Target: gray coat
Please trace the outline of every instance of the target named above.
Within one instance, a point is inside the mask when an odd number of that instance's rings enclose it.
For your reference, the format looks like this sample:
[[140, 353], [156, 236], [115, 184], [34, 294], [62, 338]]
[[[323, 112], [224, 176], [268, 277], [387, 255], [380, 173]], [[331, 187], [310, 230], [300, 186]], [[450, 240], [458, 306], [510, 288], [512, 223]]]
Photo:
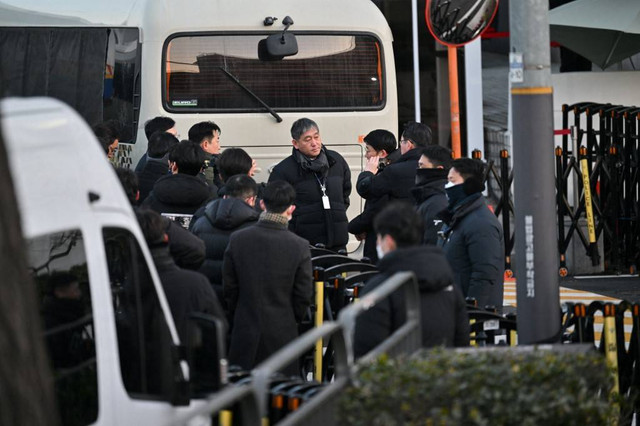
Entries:
[[307, 241], [288, 231], [286, 225], [260, 219], [256, 225], [234, 232], [231, 237], [224, 256], [223, 269], [223, 287], [231, 324], [231, 335], [228, 359], [230, 363], [238, 365], [245, 369], [252, 368], [294, 339], [298, 337], [298, 324], [303, 318], [311, 301], [313, 290], [310, 249]]
[[453, 269], [455, 282], [461, 289], [465, 297], [473, 297], [477, 299], [479, 307], [493, 305], [501, 311], [503, 305], [504, 269], [504, 242], [502, 228], [498, 220], [488, 207], [482, 194], [478, 193], [470, 196], [458, 206], [452, 214], [449, 210], [442, 211], [441, 216], [446, 224], [442, 231], [443, 241], [438, 242], [443, 246], [447, 258]]

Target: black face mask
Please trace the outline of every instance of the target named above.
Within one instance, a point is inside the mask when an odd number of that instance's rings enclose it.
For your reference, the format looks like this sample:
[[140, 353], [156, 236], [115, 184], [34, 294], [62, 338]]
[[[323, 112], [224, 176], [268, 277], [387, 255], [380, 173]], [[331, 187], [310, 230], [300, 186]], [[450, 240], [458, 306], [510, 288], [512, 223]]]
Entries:
[[464, 184], [460, 184], [445, 188], [446, 193], [449, 201], [449, 207], [451, 208], [457, 205], [461, 201], [467, 197], [467, 195], [464, 190]]
[[427, 184], [431, 182], [439, 180], [446, 179], [448, 174], [447, 170], [441, 168], [423, 169], [419, 168], [416, 170], [415, 185], [422, 185]]

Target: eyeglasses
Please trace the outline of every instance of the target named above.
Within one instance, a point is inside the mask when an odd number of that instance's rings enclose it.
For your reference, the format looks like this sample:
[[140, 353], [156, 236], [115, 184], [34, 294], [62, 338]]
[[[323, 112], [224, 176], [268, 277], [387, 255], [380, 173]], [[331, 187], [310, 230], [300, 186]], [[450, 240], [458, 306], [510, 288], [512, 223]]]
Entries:
[[403, 144], [410, 143], [413, 141], [406, 139], [400, 139], [400, 143]]

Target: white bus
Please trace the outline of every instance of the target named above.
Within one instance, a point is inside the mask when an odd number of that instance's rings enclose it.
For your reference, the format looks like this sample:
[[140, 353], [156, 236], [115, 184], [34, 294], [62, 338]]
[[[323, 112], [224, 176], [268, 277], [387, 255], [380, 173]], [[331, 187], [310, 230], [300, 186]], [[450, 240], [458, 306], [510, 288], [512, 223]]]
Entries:
[[[290, 126], [296, 119], [306, 116], [318, 122], [325, 145], [341, 153], [350, 164], [354, 184], [363, 164], [363, 136], [373, 129], [382, 128], [397, 133], [397, 95], [391, 31], [383, 15], [371, 0], [228, 0], [110, 0], [69, 0], [54, 2], [43, 0], [3, 0], [0, 4], [0, 75], [5, 91], [14, 96], [46, 95], [58, 98], [70, 104], [91, 124], [107, 119], [118, 119], [125, 128], [118, 160], [134, 167], [147, 148], [143, 128], [145, 120], [161, 115], [173, 118], [183, 139], [194, 122], [213, 120], [222, 128], [221, 147], [243, 147], [258, 163], [257, 182], [267, 181], [269, 168], [291, 153]], [[263, 61], [258, 57], [258, 43], [269, 35], [282, 33], [286, 27], [283, 22], [288, 15], [293, 22], [286, 32], [295, 35], [299, 53], [280, 60]], [[360, 212], [362, 203], [354, 188], [349, 218]]]

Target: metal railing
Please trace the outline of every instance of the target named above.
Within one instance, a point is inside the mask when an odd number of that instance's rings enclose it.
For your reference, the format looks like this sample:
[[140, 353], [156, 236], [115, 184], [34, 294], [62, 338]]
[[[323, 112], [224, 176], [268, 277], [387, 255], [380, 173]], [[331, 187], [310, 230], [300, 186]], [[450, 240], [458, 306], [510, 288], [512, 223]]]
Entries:
[[[418, 285], [414, 273], [402, 272], [394, 275], [370, 293], [366, 294], [361, 300], [343, 309], [336, 321], [325, 322], [322, 326], [312, 329], [274, 354], [255, 368], [251, 373], [251, 380], [241, 385], [231, 385], [214, 394], [195, 410], [179, 418], [175, 424], [185, 424], [198, 417], [214, 415], [241, 403], [242, 419], [238, 424], [244, 426], [255, 426], [267, 424], [270, 386], [272, 379], [277, 372], [294, 362], [311, 349], [321, 340], [327, 344], [331, 339], [331, 348], [334, 352], [335, 376], [327, 378], [322, 390], [278, 423], [280, 425], [320, 425], [335, 424], [337, 416], [337, 404], [340, 394], [351, 382], [357, 373], [358, 366], [370, 361], [383, 353], [393, 356], [413, 353], [421, 347], [421, 329]], [[356, 362], [354, 358], [353, 339], [357, 317], [387, 298], [396, 291], [402, 291], [407, 313], [406, 322], [375, 348]]]

